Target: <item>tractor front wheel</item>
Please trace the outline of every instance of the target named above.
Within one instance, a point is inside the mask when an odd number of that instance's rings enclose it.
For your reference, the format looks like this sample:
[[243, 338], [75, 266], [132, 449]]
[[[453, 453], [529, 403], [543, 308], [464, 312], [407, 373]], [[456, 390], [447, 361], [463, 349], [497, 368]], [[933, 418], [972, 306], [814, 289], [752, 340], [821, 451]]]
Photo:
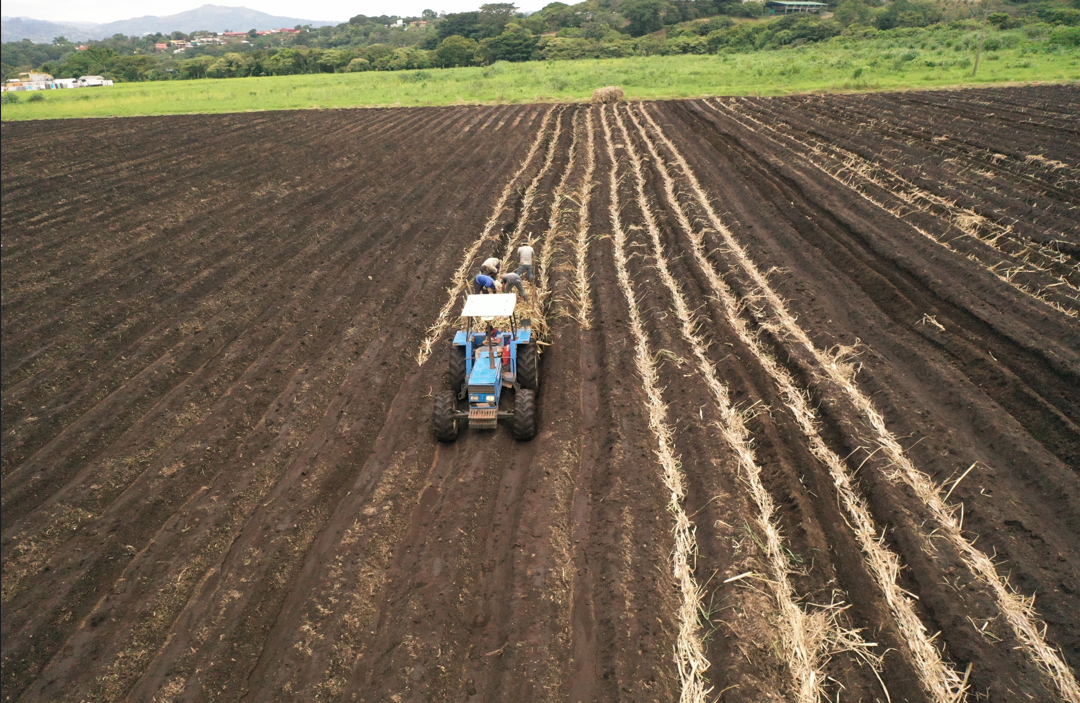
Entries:
[[516, 439], [522, 441], [531, 440], [536, 434], [536, 407], [535, 392], [524, 388], [517, 391], [515, 401], [515, 409], [513, 419], [513, 434]]
[[443, 390], [436, 394], [433, 413], [433, 425], [436, 439], [442, 442], [455, 442], [458, 433], [457, 404], [456, 391]]
[[517, 354], [517, 380], [521, 388], [537, 391], [539, 378], [537, 345], [533, 344], [524, 344], [518, 347]]

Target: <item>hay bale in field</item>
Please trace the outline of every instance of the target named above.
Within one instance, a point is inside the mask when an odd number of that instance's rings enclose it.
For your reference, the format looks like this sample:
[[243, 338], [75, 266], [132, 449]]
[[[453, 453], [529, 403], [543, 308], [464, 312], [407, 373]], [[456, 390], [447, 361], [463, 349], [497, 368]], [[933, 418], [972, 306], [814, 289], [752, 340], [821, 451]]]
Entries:
[[616, 103], [624, 98], [624, 92], [620, 87], [614, 86], [608, 86], [594, 90], [592, 95], [591, 102], [595, 104]]

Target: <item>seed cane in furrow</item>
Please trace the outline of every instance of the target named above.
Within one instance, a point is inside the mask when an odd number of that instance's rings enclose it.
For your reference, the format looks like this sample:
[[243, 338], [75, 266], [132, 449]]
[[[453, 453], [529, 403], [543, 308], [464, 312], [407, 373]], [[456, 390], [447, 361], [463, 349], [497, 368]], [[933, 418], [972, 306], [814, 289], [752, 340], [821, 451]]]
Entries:
[[[769, 119], [781, 119], [776, 112], [757, 107], [757, 118], [753, 113], [754, 108], [746, 101], [705, 101], [709, 105], [717, 104], [752, 121], [758, 126], [797, 146], [811, 162], [837, 176], [846, 171], [851, 181], [861, 178], [891, 192], [908, 204], [943, 220], [968, 235], [1011, 256], [1010, 248], [1002, 245], [1002, 240], [1011, 243], [1013, 252], [1019, 247], [1026, 263], [1051, 275], [1057, 275], [1048, 264], [1066, 264], [1067, 259], [1062, 253], [1043, 243], [1024, 238], [1013, 231], [1016, 218], [1007, 226], [975, 212], [970, 208], [962, 208], [955, 202], [919, 186], [885, 164], [881, 158], [871, 159], [805, 132], [798, 136], [784, 131], [770, 124]], [[1061, 285], [1076, 292], [1080, 290], [1067, 280], [1061, 279]], [[1025, 162], [1033, 162], [1030, 155]], [[828, 166], [830, 162], [840, 165]]]
[[796, 699], [802, 703], [816, 703], [823, 694], [824, 671], [830, 651], [850, 648], [878, 666], [865, 641], [855, 633], [842, 630], [831, 615], [839, 611], [833, 607], [809, 613], [798, 605], [798, 598], [790, 581], [787, 551], [777, 523], [775, 505], [761, 478], [761, 470], [753, 445], [753, 439], [747, 424], [747, 413], [736, 410], [730, 399], [728, 388], [720, 382], [715, 368], [705, 351], [705, 342], [697, 332], [700, 322], [690, 310], [665, 259], [658, 226], [645, 194], [645, 181], [641, 161], [627, 131], [620, 111], [616, 110], [615, 115], [634, 173], [639, 208], [643, 214], [660, 278], [671, 295], [683, 337], [692, 349], [699, 371], [723, 421], [716, 427], [737, 458], [740, 471], [757, 508], [759, 529], [765, 536], [764, 550], [770, 573], [770, 584], [779, 613], [778, 628], [784, 652], [784, 659], [792, 674], [792, 689]]
[[562, 117], [566, 108], [560, 106], [555, 117], [555, 129], [544, 158], [543, 164], [540, 170], [530, 183], [525, 192], [522, 201], [521, 213], [513, 231], [508, 238], [503, 252], [501, 270], [506, 270], [511, 258], [517, 247], [523, 233], [528, 225], [537, 194], [538, 187], [543, 178], [548, 174], [552, 167], [562, 133]]
[[701, 589], [694, 577], [692, 563], [697, 550], [694, 529], [682, 506], [685, 490], [677, 456], [674, 452], [671, 427], [666, 422], [667, 407], [663, 399], [653, 355], [650, 350], [627, 267], [626, 236], [621, 221], [617, 171], [618, 164], [606, 106], [600, 114], [610, 164], [609, 179], [610, 196], [609, 216], [613, 232], [614, 256], [619, 287], [626, 299], [635, 349], [634, 360], [646, 394], [650, 429], [657, 443], [656, 453], [664, 485], [670, 492], [668, 508], [675, 518], [674, 535], [675, 546], [672, 556], [673, 575], [682, 600], [676, 616], [678, 627], [675, 656], [682, 688], [680, 703], [702, 703], [709, 692], [704, 674], [709, 665], [705, 656], [696, 617], [701, 604]]
[[939, 523], [937, 534], [945, 536], [961, 555], [969, 569], [989, 588], [1025, 653], [1060, 694], [1071, 703], [1080, 703], [1080, 685], [1060, 653], [1045, 640], [1045, 626], [1038, 619], [1033, 607], [1033, 600], [1016, 593], [998, 573], [991, 559], [964, 536], [954, 507], [946, 504], [938, 487], [910, 461], [871, 400], [855, 385], [850, 367], [842, 359], [816, 347], [783, 304], [780, 298], [716, 212], [684, 158], [658, 126], [647, 109], [643, 114], [659, 140], [667, 149], [690, 185], [690, 190], [714, 229], [723, 239], [730, 253], [753, 282], [772, 310], [777, 326], [811, 354], [822, 371], [843, 390], [852, 405], [870, 424], [874, 431], [873, 441], [893, 464], [895, 471], [890, 478], [903, 481], [914, 490]]
[[509, 179], [480, 235], [476, 241], [468, 247], [462, 257], [462, 262], [455, 273], [451, 287], [447, 289], [448, 297], [435, 322], [429, 329], [428, 334], [423, 341], [417, 355], [417, 363], [422, 365], [432, 353], [433, 345], [445, 332], [452, 322], [451, 311], [458, 301], [458, 297], [468, 287], [468, 274], [474, 263], [481, 246], [492, 239], [491, 233], [512, 192], [514, 185], [531, 164], [543, 140], [547, 127], [555, 108], [551, 107], [546, 113], [530, 148], [518, 171]]
[[[632, 110], [629, 115], [661, 175], [667, 200], [691, 246], [694, 258], [725, 311], [725, 320], [772, 378], [808, 442], [811, 453], [828, 469], [864, 556], [865, 565], [885, 599], [899, 631], [909, 649], [906, 655], [910, 658], [925, 690], [935, 703], [952, 703], [963, 699], [963, 678], [944, 661], [915, 612], [912, 600], [896, 582], [902, 566], [898, 556], [881, 542], [880, 533], [864, 499], [856, 492], [853, 480], [842, 459], [826, 445], [818, 429], [819, 421], [810, 403], [807, 391], [798, 387], [792, 375], [767, 352], [739, 314], [740, 303], [706, 258], [701, 229], [694, 226], [679, 202], [674, 180], [649, 135]], [[685, 333], [694, 333], [697, 325], [684, 323]], [[674, 280], [661, 274], [670, 287], [676, 284]], [[719, 382], [706, 375], [710, 388]], [[659, 238], [654, 236], [654, 249], [659, 247]]]
[[587, 155], [585, 174], [576, 197], [579, 206], [578, 213], [578, 223], [573, 242], [575, 265], [572, 297], [579, 325], [586, 330], [591, 328], [591, 294], [589, 288], [589, 278], [587, 257], [589, 244], [590, 212], [592, 193], [594, 186], [595, 159], [594, 138], [595, 132], [593, 112], [590, 108], [586, 113]]
[[[1002, 228], [998, 227], [996, 238], [980, 237], [973, 228], [975, 215], [966, 211], [959, 210], [933, 195], [913, 187], [907, 191], [894, 191], [886, 184], [870, 175], [864, 165], [853, 163], [849, 157], [843, 169], [830, 169], [811, 159], [812, 163], [829, 176], [866, 200], [901, 219], [904, 213], [888, 206], [854, 185], [853, 181], [861, 178], [891, 192], [909, 205], [937, 217], [934, 212], [918, 201], [922, 199], [948, 208], [952, 217], [947, 221], [968, 236], [992, 247], [992, 241], [1003, 234]], [[1063, 279], [1053, 284], [1036, 286], [1015, 280], [1016, 274], [1024, 270], [1025, 264], [999, 270], [1001, 262], [992, 266], [987, 265], [973, 255], [960, 252], [942, 238], [908, 221], [909, 225], [925, 237], [948, 250], [974, 261], [991, 272], [996, 277], [1015, 289], [1064, 314], [1074, 318], [1080, 316], [1079, 311], [1047, 296], [1047, 288], [1059, 286], [1073, 287]], [[762, 130], [778, 133], [775, 128], [722, 102], [707, 100], [703, 103], [716, 111], [730, 116], [737, 121], [745, 120], [754, 124], [749, 128], [779, 145], [779, 141]], [[846, 170], [850, 174], [846, 179], [842, 174]]]
[[[552, 196], [552, 202], [546, 229], [539, 242], [539, 249], [534, 270], [534, 294], [521, 306], [523, 314], [527, 314], [532, 320], [533, 329], [538, 341], [546, 343], [549, 329], [547, 319], [550, 290], [550, 269], [554, 260], [555, 248], [561, 235], [561, 220], [564, 213], [562, 209], [563, 203], [567, 196], [566, 188], [575, 167], [578, 151], [578, 142], [581, 124], [581, 111], [574, 111], [571, 127], [571, 140], [567, 154], [567, 163]], [[511, 264], [504, 258], [505, 270], [511, 271]], [[513, 254], [513, 249], [508, 249], [508, 255]]]

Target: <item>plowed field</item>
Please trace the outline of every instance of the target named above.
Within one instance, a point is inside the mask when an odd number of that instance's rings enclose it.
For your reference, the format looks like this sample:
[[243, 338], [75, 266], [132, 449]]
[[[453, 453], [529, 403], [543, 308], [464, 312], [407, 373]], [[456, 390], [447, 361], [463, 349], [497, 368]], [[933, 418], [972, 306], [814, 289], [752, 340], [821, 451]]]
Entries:
[[[637, 103], [318, 111], [2, 124], [2, 700], [711, 701], [1080, 701], [1080, 89], [1073, 85], [946, 92]], [[537, 438], [515, 443], [506, 427], [438, 444], [429, 425], [434, 392], [444, 387], [450, 336], [468, 279], [483, 257], [511, 258], [521, 241], [533, 239], [540, 260], [528, 310], [543, 338]]]

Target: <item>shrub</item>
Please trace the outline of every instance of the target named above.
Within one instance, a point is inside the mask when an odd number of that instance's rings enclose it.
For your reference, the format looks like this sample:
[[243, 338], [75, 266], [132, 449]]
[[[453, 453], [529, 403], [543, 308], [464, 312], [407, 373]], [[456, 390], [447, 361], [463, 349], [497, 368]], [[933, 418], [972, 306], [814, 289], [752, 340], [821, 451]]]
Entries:
[[760, 17], [765, 15], [765, 6], [764, 2], [751, 1], [730, 4], [723, 7], [725, 14], [735, 17]]
[[19, 102], [19, 97], [17, 93], [11, 92], [4, 92], [0, 98], [0, 104], [8, 105], [15, 104]]
[[45, 100], [44, 96], [38, 92], [33, 92], [28, 98], [27, 102], [40, 102]]
[[1069, 26], [1080, 26], [1080, 10], [1069, 8], [1055, 8], [1042, 11], [1038, 13], [1040, 19], [1050, 24], [1059, 24]]
[[708, 53], [709, 46], [706, 38], [698, 36], [680, 36], [667, 41], [667, 54], [703, 54]]
[[367, 59], [361, 58], [355, 58], [349, 62], [346, 68], [346, 72], [363, 72], [371, 70], [371, 64]]
[[1068, 47], [1080, 47], [1080, 27], [1074, 26], [1068, 27], [1058, 27], [1051, 32], [1049, 39], [1049, 44]]
[[598, 58], [625, 58], [635, 55], [635, 50], [634, 43], [630, 41], [619, 41], [598, 44], [597, 53]]

